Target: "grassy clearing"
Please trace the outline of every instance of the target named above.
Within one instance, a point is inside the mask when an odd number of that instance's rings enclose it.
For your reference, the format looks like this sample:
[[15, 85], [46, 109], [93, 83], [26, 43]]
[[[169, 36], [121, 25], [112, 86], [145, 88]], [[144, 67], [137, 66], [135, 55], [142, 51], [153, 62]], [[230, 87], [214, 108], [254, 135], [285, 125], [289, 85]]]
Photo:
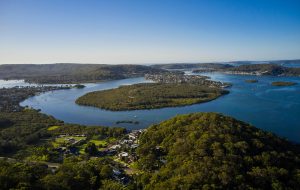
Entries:
[[117, 141], [118, 139], [114, 137], [110, 137], [106, 139], [108, 143], [112, 143]]
[[57, 129], [61, 126], [52, 126], [47, 129], [48, 131], [52, 131]]
[[81, 140], [85, 140], [87, 138], [85, 137], [79, 137], [73, 136], [70, 136], [66, 137], [59, 137], [55, 139], [52, 143], [54, 147], [58, 147], [64, 144], [68, 144], [70, 142], [67, 140], [72, 138], [76, 140], [77, 141]]
[[89, 141], [93, 143], [97, 146], [101, 145], [102, 146], [107, 146], [108, 143], [104, 140], [91, 140]]
[[125, 172], [130, 175], [136, 174], [140, 174], [144, 172], [138, 169], [137, 162], [131, 162], [133, 163], [129, 164], [128, 168], [130, 169]]
[[85, 150], [86, 144], [85, 144], [79, 147], [79, 153], [81, 154], [85, 154]]

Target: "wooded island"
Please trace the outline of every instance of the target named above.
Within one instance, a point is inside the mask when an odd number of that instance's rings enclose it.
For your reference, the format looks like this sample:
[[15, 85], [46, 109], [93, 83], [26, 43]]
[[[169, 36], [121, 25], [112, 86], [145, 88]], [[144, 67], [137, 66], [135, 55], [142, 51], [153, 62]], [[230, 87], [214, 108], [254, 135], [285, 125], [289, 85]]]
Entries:
[[127, 86], [122, 86], [116, 89], [112, 89], [108, 90], [92, 92], [80, 97], [75, 102], [80, 105], [92, 106], [97, 107], [103, 109], [115, 111], [130, 110], [151, 109], [167, 107], [171, 107], [189, 105], [204, 102], [210, 101], [228, 93], [229, 91], [218, 88], [210, 88], [205, 86], [201, 86], [192, 84], [177, 84], [155, 83], [144, 83]]

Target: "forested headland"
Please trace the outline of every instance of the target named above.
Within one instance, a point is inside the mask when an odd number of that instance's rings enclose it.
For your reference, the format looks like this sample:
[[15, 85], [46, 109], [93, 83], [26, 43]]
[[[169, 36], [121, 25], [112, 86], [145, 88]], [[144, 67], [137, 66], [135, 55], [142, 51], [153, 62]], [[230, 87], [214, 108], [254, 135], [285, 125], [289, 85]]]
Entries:
[[263, 131], [238, 120], [215, 113], [197, 113], [193, 114], [180, 115], [171, 119], [150, 127], [147, 130], [140, 138], [140, 145], [137, 151], [139, 156], [138, 165], [143, 172], [138, 178], [137, 186], [142, 189], [219, 189], [298, 189], [300, 184], [300, 150], [299, 145], [295, 145], [268, 132]]

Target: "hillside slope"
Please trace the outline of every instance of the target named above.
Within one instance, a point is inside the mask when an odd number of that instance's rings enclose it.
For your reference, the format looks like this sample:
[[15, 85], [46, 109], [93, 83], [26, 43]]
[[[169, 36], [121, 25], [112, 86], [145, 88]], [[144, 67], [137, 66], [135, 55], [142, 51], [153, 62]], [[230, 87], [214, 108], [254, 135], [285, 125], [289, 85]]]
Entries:
[[194, 113], [196, 114], [181, 115], [153, 126], [147, 129], [140, 139], [140, 146], [137, 151], [140, 158], [138, 165], [145, 172], [140, 176], [138, 186], [145, 189], [297, 189], [300, 184], [300, 168], [299, 147], [272, 134], [263, 131], [238, 120], [215, 113]]

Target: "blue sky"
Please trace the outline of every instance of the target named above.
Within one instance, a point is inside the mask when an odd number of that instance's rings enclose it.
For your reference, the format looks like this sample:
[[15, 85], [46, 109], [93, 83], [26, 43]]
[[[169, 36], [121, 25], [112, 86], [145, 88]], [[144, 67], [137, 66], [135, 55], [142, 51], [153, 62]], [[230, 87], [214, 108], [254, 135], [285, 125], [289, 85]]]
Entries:
[[13, 63], [48, 63], [65, 62], [88, 63], [104, 63], [108, 64], [127, 63], [141, 64], [152, 63], [187, 62], [228, 61], [237, 60], [258, 60], [291, 59], [300, 58], [300, 0], [294, 0], [109, 0], [105, 1], [79, 0], [0, 0], [0, 64]]

